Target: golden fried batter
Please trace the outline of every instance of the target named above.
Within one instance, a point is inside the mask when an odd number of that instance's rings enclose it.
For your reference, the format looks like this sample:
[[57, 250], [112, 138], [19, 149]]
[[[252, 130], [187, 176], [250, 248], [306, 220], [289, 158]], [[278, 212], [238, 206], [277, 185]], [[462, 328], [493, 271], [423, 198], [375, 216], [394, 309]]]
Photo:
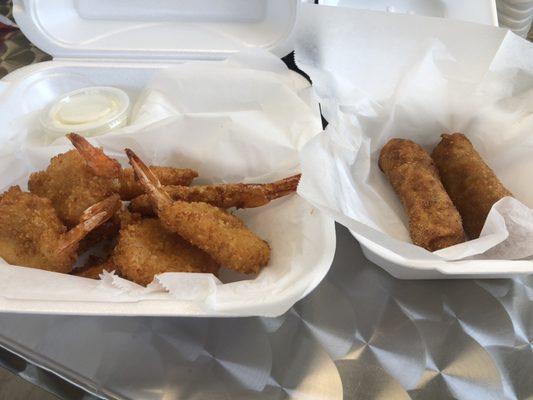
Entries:
[[460, 133], [442, 134], [442, 139], [432, 153], [432, 157], [437, 167], [443, 184], [462, 217], [465, 230], [471, 239], [478, 238], [483, 227], [488, 214], [494, 203], [506, 196], [512, 196], [511, 192], [505, 188], [488, 165], [484, 161], [468, 139]]
[[[187, 186], [191, 184], [194, 179], [198, 176], [197, 172], [191, 169], [154, 166], [148, 167], [153, 171], [163, 185], [176, 185]], [[125, 168], [121, 170], [119, 178], [120, 184], [120, 195], [122, 200], [130, 200], [144, 193], [144, 189], [140, 183], [136, 181], [133, 170], [130, 168]]]
[[96, 176], [87, 165], [83, 157], [75, 149], [66, 153], [58, 155], [52, 158], [47, 170], [34, 173], [30, 176], [28, 184], [29, 190], [36, 195], [50, 199], [59, 217], [67, 227], [75, 226], [78, 222], [83, 211], [94, 204], [119, 191], [119, 179]]
[[159, 220], [155, 219], [144, 219], [130, 224], [122, 228], [119, 235], [119, 239], [112, 256], [113, 263], [118, 269], [122, 276], [139, 284], [146, 285], [152, 282], [155, 275], [167, 272], [178, 272], [217, 273], [219, 267], [215, 261], [206, 253], [190, 244], [174, 233], [164, 229]]
[[[296, 191], [300, 178], [299, 174], [275, 182], [264, 184], [245, 184], [241, 183], [198, 186], [164, 186], [164, 190], [168, 193], [173, 200], [180, 200], [190, 202], [204, 202], [222, 208], [252, 208], [261, 206], [267, 204], [272, 200], [285, 196]], [[132, 199], [130, 205], [130, 209], [143, 215], [155, 215], [149, 195], [145, 194]]]
[[268, 244], [250, 231], [240, 219], [218, 208], [206, 203], [174, 201], [163, 191], [157, 178], [131, 150], [125, 149], [137, 177], [150, 195], [162, 224], [165, 228], [180, 235], [189, 242], [208, 253], [216, 262], [225, 267], [245, 273], [256, 273], [269, 262], [270, 248]]
[[85, 251], [103, 241], [107, 241], [108, 246], [105, 247], [114, 247], [114, 239], [116, 239], [121, 228], [126, 225], [141, 219], [141, 215], [137, 213], [133, 213], [122, 207], [111, 219], [89, 233], [80, 243], [79, 252]]
[[143, 218], [140, 214], [134, 212], [130, 212], [127, 208], [123, 208], [113, 217], [117, 219], [118, 219], [118, 223], [120, 228], [122, 228], [130, 224], [132, 224], [138, 222]]
[[379, 159], [379, 167], [387, 176], [390, 182], [401, 201], [408, 215], [410, 236], [414, 244], [422, 247], [430, 251], [434, 251], [460, 243], [464, 242], [465, 238], [460, 215], [445, 190], [440, 180], [435, 166], [429, 154], [417, 144], [409, 140], [401, 139], [392, 139], [382, 148]]
[[[144, 193], [143, 187], [135, 180], [135, 176], [131, 168], [122, 169], [118, 162], [105, 154], [102, 149], [95, 147], [84, 137], [74, 133], [69, 133], [67, 137], [86, 161], [88, 166], [95, 175], [109, 178], [114, 177], [119, 178], [119, 193], [122, 200], [129, 200]], [[182, 169], [170, 167], [166, 167], [150, 166], [152, 170], [164, 185], [189, 185], [194, 178], [198, 176], [197, 172], [189, 169]]]
[[94, 230], [89, 233], [80, 243], [78, 251], [81, 253], [87, 250], [101, 242], [106, 241], [112, 241], [118, 234], [120, 228], [120, 224], [116, 215]]
[[[29, 190], [39, 196], [49, 198], [61, 220], [69, 227], [76, 225], [82, 212], [90, 206], [114, 193], [119, 193], [125, 201], [144, 193], [143, 188], [135, 180], [133, 172], [130, 168], [122, 169], [117, 161], [105, 155], [101, 149], [93, 146], [82, 136], [72, 133], [67, 136], [77, 149], [53, 157], [47, 169], [31, 174], [28, 184]], [[165, 184], [174, 185], [189, 185], [197, 175], [195, 171], [188, 169], [181, 169], [166, 167], [152, 167]], [[106, 230], [102, 229], [93, 234], [92, 238], [98, 238], [99, 232], [103, 234]]]
[[70, 271], [75, 260], [79, 242], [87, 233], [107, 220], [112, 216], [118, 207], [119, 199], [117, 195], [110, 197], [86, 210], [80, 216], [81, 223], [68, 231], [58, 217], [50, 200], [31, 193], [22, 192], [18, 186], [14, 186], [4, 193], [0, 201], [0, 255], [7, 263], [52, 271], [65, 273]]

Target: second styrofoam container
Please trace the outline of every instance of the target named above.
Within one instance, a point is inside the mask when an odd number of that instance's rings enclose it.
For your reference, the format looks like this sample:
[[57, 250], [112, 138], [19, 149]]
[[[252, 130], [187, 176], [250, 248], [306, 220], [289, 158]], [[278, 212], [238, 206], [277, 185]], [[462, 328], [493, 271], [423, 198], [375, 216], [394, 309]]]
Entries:
[[[507, 70], [531, 69], [531, 45], [505, 30], [483, 25], [405, 15], [391, 15], [365, 11], [324, 7], [311, 13], [300, 29], [304, 42], [297, 41], [296, 60], [299, 67], [310, 75], [321, 99], [324, 116], [330, 123], [324, 133], [312, 139], [302, 151], [302, 180], [298, 190], [301, 195], [349, 229], [360, 243], [366, 257], [400, 279], [498, 278], [533, 273], [533, 259], [515, 260], [494, 256], [452, 257], [444, 258], [411, 244], [408, 234], [406, 216], [398, 199], [377, 166], [378, 149], [392, 137], [408, 138], [419, 143], [429, 151], [437, 144], [441, 133], [461, 131], [468, 135], [514, 194], [531, 208], [531, 192], [526, 184], [531, 164], [528, 129], [518, 118], [528, 116], [530, 105], [523, 96], [530, 84], [527, 73], [507, 74]], [[508, 157], [494, 167], [494, 154]], [[520, 154], [502, 151], [504, 145]], [[521, 138], [524, 146], [515, 146]]]
[[349, 7], [363, 9], [396, 13], [411, 14], [459, 20], [479, 23], [497, 26], [498, 22], [496, 11], [496, 5], [495, 0], [471, 0], [467, 1], [455, 0], [319, 0], [319, 4], [334, 6]]

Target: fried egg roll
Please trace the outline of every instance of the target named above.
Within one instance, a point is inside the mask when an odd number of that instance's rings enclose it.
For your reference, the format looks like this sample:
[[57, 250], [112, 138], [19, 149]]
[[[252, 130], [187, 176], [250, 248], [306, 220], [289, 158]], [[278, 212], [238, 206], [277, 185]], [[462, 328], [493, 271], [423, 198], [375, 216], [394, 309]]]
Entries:
[[379, 167], [386, 175], [403, 205], [408, 217], [410, 235], [413, 243], [430, 251], [434, 251], [466, 241], [460, 215], [445, 190], [441, 182], [435, 165], [429, 154], [420, 146], [412, 141], [403, 139], [392, 139], [382, 148], [379, 158]]
[[443, 184], [449, 195], [462, 217], [465, 231], [471, 239], [478, 238], [480, 234], [492, 205], [502, 198], [508, 196], [512, 196], [511, 192], [505, 188], [488, 165], [484, 161], [468, 139], [462, 133], [442, 134], [442, 139], [432, 153], [432, 157], [436, 165]]

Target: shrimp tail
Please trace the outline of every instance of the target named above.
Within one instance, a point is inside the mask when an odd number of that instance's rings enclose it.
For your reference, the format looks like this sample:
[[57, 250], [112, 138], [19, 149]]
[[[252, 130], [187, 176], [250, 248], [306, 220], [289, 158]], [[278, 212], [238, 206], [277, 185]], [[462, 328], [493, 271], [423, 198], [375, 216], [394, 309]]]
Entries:
[[77, 246], [84, 237], [93, 230], [101, 225], [112, 217], [121, 206], [120, 198], [117, 194], [113, 194], [100, 202], [95, 204], [84, 211], [80, 219], [80, 223], [63, 235], [58, 245], [57, 252], [60, 253]]
[[149, 195], [152, 202], [157, 210], [160, 210], [166, 206], [171, 204], [172, 200], [168, 193], [164, 190], [158, 178], [134, 152], [130, 149], [126, 147], [125, 151], [128, 157], [129, 162], [133, 169], [136, 177]]
[[291, 193], [296, 191], [298, 185], [300, 180], [301, 174], [297, 174], [287, 178], [265, 185], [267, 188], [266, 192], [266, 196], [269, 201], [275, 199], [285, 196]]
[[109, 157], [99, 148], [94, 146], [86, 139], [82, 136], [75, 133], [68, 133], [66, 136], [84, 159], [94, 175], [106, 178], [115, 178], [119, 177], [121, 169], [121, 165], [115, 160]]

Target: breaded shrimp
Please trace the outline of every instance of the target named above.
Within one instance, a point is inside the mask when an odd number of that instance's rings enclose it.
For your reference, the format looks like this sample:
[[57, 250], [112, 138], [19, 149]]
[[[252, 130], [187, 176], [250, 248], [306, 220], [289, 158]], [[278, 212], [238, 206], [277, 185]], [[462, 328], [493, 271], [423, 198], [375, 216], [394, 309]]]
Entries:
[[[100, 176], [109, 178], [113, 177], [119, 179], [119, 193], [122, 200], [129, 200], [144, 193], [144, 189], [135, 179], [134, 173], [131, 168], [122, 168], [118, 162], [104, 154], [102, 150], [93, 146], [83, 137], [74, 133], [66, 135], [81, 155], [87, 162], [87, 164], [94, 174]], [[189, 169], [184, 169], [169, 167], [150, 166], [150, 168], [164, 185], [181, 185], [188, 186], [199, 175], [196, 171]]]
[[170, 197], [162, 188], [158, 179], [150, 170], [135, 154], [132, 150], [126, 148], [126, 153], [138, 179], [150, 195], [151, 199], [163, 226], [168, 230], [176, 233], [191, 243], [206, 252], [220, 265], [244, 273], [257, 273], [268, 263], [270, 255], [270, 248], [268, 244], [250, 231], [241, 220], [225, 211], [206, 203], [195, 202], [173, 201]]
[[144, 219], [130, 223], [121, 229], [118, 241], [112, 256], [112, 262], [122, 276], [141, 285], [146, 285], [152, 282], [155, 275], [167, 272], [178, 272], [217, 273], [219, 266], [208, 254], [189, 243], [176, 234], [164, 228], [158, 219]]
[[[220, 208], [252, 208], [261, 206], [267, 204], [272, 200], [282, 197], [295, 192], [301, 175], [299, 174], [275, 182], [263, 184], [245, 184], [241, 183], [198, 186], [164, 186], [163, 188], [170, 196], [174, 200], [180, 200], [190, 202], [204, 202]], [[149, 216], [156, 215], [153, 208], [148, 194], [144, 194], [131, 200], [130, 206], [130, 210]]]
[[[180, 185], [187, 186], [191, 184], [194, 179], [198, 176], [197, 172], [191, 169], [156, 166], [151, 166], [149, 167], [163, 184], [168, 185]], [[135, 180], [135, 176], [133, 170], [130, 168], [125, 168], [121, 170], [119, 177], [120, 187], [119, 195], [120, 194], [122, 200], [130, 200], [144, 193], [144, 189], [140, 183]]]
[[21, 191], [18, 186], [14, 186], [4, 193], [0, 201], [0, 255], [7, 263], [58, 272], [70, 272], [77, 255], [78, 244], [88, 233], [109, 219], [118, 209], [120, 200], [117, 194], [113, 195], [85, 210], [81, 215], [80, 223], [69, 231], [58, 217], [50, 200], [31, 193]]
[[115, 246], [114, 240], [118, 237], [119, 230], [124, 226], [132, 222], [141, 219], [141, 215], [137, 213], [133, 213], [124, 208], [120, 208], [114, 216], [99, 227], [91, 232], [84, 238], [80, 244], [79, 251], [82, 252], [103, 241], [108, 241], [108, 246], [105, 247], [111, 249]]
[[59, 217], [67, 227], [73, 227], [78, 223], [84, 210], [94, 204], [119, 191], [119, 182], [117, 178], [97, 176], [87, 164], [84, 158], [75, 150], [60, 154], [52, 158], [47, 170], [34, 173], [30, 176], [28, 184], [30, 192], [38, 196], [50, 199]]
[[[84, 210], [114, 193], [119, 193], [123, 199], [130, 199], [143, 193], [143, 188], [135, 181], [132, 169], [122, 169], [117, 161], [105, 155], [102, 150], [93, 146], [82, 136], [72, 133], [67, 136], [77, 149], [53, 157], [46, 170], [33, 173], [30, 177], [28, 184], [29, 190], [36, 195], [50, 199], [60, 219], [69, 227], [75, 226]], [[196, 176], [197, 172], [187, 169], [179, 169], [163, 167], [153, 167], [158, 175], [161, 175], [165, 183], [173, 185], [189, 185]], [[96, 232], [93, 236], [100, 236]]]
[[120, 228], [123, 228], [128, 225], [131, 224], [138, 222], [142, 219], [142, 217], [139, 213], [132, 212], [125, 208], [122, 208], [115, 216], [115, 218], [117, 218], [119, 222]]
[[102, 242], [107, 241], [108, 245], [112, 247], [112, 242], [117, 236], [119, 232], [120, 228], [120, 223], [117, 215], [116, 215], [94, 230], [89, 233], [80, 243], [79, 249], [78, 249], [80, 253], [85, 251]]

